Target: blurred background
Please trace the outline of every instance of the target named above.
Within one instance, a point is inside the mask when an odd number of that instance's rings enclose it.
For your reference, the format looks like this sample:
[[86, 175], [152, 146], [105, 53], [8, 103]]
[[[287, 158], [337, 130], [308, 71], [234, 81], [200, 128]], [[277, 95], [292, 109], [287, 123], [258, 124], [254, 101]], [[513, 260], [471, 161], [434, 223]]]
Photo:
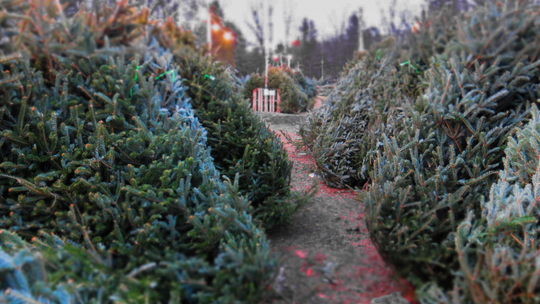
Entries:
[[[196, 36], [198, 46], [212, 41], [212, 48], [218, 59], [229, 62], [235, 67], [240, 77], [256, 73], [264, 74], [266, 61], [273, 66], [285, 64], [322, 84], [334, 82], [348, 61], [354, 58], [354, 52], [368, 50], [374, 45], [389, 36], [394, 36], [400, 42], [410, 35], [415, 24], [419, 25], [428, 16], [446, 6], [456, 13], [484, 4], [485, 0], [381, 0], [377, 1], [365, 0], [278, 0], [274, 1], [264, 0], [127, 0], [130, 5], [150, 7], [153, 18], [165, 18], [170, 16], [185, 29], [192, 31]], [[88, 11], [103, 4], [111, 5], [114, 0], [59, 0], [63, 4], [67, 4], [68, 15], [75, 15], [82, 6]], [[506, 5], [511, 5], [517, 0], [500, 0]], [[211, 30], [206, 26], [211, 19]]]

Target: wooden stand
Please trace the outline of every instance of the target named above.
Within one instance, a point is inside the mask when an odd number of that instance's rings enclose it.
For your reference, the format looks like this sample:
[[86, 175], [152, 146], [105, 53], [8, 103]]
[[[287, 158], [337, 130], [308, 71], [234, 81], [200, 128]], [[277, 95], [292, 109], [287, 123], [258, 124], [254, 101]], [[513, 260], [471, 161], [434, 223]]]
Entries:
[[252, 107], [253, 111], [264, 112], [280, 112], [279, 103], [280, 105], [280, 98], [279, 89], [258, 88], [253, 90]]

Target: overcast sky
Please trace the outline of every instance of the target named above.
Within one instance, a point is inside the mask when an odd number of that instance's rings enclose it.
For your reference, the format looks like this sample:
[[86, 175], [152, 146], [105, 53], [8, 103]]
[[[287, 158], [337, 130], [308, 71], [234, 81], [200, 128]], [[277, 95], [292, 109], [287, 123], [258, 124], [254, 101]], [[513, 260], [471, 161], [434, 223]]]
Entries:
[[[299, 34], [299, 27], [301, 22], [304, 17], [314, 21], [318, 34], [319, 39], [333, 35], [341, 27], [341, 23], [347, 20], [350, 15], [362, 7], [364, 12], [364, 21], [367, 27], [374, 26], [380, 27], [382, 18], [381, 9], [387, 16], [389, 7], [393, 1], [391, 0], [265, 0], [274, 5], [274, 44], [285, 40], [285, 34], [283, 18], [283, 10], [288, 7], [292, 8], [293, 16], [293, 23], [291, 27], [291, 38], [296, 39]], [[255, 37], [246, 24], [247, 21], [252, 22], [250, 8], [253, 3], [260, 0], [220, 0], [224, 10], [225, 18], [234, 22], [240, 27], [246, 38], [254, 43]], [[409, 11], [411, 15], [418, 16], [425, 1], [423, 0], [397, 0], [397, 11]]]

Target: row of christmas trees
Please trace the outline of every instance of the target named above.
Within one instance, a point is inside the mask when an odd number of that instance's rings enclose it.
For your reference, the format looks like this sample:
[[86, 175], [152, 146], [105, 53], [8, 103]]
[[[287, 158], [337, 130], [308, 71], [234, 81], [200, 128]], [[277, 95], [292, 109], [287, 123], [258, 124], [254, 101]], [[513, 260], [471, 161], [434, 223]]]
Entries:
[[244, 101], [229, 69], [205, 56], [206, 50], [195, 48], [191, 34], [178, 28], [171, 18], [163, 21], [150, 20], [148, 8], [134, 9], [124, 0], [93, 13], [82, 10], [73, 18], [65, 18], [57, 0], [0, 0], [0, 35], [5, 38], [0, 43], [0, 287], [0, 302], [15, 303], [256, 303], [267, 293], [267, 286], [277, 266], [277, 257], [270, 251], [264, 229], [285, 224], [304, 199], [290, 191], [291, 163], [278, 137], [265, 126]]
[[540, 299], [540, 267], [538, 254], [540, 177], [539, 115], [537, 105], [540, 95], [540, 8], [527, 1], [487, 2], [455, 16], [445, 9], [421, 21], [422, 27], [403, 44], [394, 45], [391, 37], [348, 66], [323, 108], [310, 116], [309, 120], [301, 129], [302, 141], [316, 160], [319, 172], [328, 184], [335, 187], [363, 187], [358, 199], [366, 206], [366, 218], [371, 237], [382, 256], [415, 283], [422, 303], [538, 303]]

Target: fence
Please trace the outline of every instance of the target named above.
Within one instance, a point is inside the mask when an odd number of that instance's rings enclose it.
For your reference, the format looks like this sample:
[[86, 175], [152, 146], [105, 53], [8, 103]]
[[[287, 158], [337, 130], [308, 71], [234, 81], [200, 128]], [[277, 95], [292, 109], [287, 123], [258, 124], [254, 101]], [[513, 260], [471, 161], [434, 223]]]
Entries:
[[253, 94], [252, 105], [253, 111], [264, 112], [280, 112], [279, 103], [280, 105], [280, 98], [279, 89], [258, 88], [253, 90]]

